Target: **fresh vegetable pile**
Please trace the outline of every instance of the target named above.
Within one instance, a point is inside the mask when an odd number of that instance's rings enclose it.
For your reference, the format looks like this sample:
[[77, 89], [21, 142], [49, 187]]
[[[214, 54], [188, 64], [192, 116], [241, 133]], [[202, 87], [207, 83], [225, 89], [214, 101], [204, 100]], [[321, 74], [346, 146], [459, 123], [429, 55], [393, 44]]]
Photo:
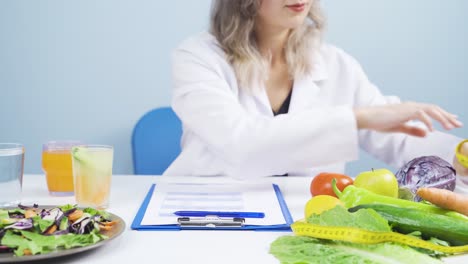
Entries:
[[[385, 169], [374, 170], [361, 173], [351, 182], [346, 175], [326, 173], [318, 174], [311, 183], [310, 189], [313, 197], [305, 204], [305, 219], [292, 224], [292, 228], [296, 236], [284, 236], [271, 243], [270, 252], [284, 264], [302, 263], [441, 263], [437, 258], [451, 254], [468, 253], [468, 197], [453, 191], [455, 181], [451, 166], [437, 157], [422, 157], [411, 161], [400, 170], [398, 180], [393, 173]], [[401, 187], [410, 189], [409, 195], [401, 196]]]
[[6, 210], [0, 208], [0, 254], [13, 251], [16, 256], [43, 254], [62, 248], [66, 249], [91, 245], [108, 238], [100, 232], [109, 230], [117, 223], [110, 220], [108, 213], [91, 208], [87, 208], [82, 210], [72, 205], [67, 205], [45, 209], [39, 209], [37, 205], [29, 207], [20, 205], [17, 209]]
[[[346, 242], [337, 240], [330, 240], [320, 239], [304, 236], [284, 236], [279, 238], [271, 244], [270, 253], [276, 257], [283, 263], [291, 264], [294, 263], [309, 264], [318, 263], [348, 264], [353, 263], [378, 263], [382, 264], [391, 263], [424, 263], [429, 264], [442, 262], [416, 250], [408, 246], [395, 243], [363, 244]], [[338, 206], [319, 215], [314, 215], [307, 219], [307, 223], [326, 226], [343, 226], [351, 228], [357, 228], [375, 231], [387, 232], [391, 230], [387, 221], [372, 210], [365, 209], [354, 213], [349, 213], [344, 207]]]

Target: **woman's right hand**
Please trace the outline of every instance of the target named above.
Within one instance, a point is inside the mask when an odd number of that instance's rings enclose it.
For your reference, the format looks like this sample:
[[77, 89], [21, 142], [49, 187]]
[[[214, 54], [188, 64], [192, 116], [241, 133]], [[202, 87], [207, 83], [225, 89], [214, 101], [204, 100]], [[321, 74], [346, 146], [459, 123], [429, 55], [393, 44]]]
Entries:
[[[444, 128], [448, 130], [459, 127], [463, 125], [457, 118], [457, 116], [446, 111], [437, 105], [413, 102], [404, 102], [406, 103], [393, 104], [355, 108], [354, 110], [357, 122], [358, 129], [364, 129], [373, 130], [381, 132], [399, 132], [414, 136], [422, 137], [426, 136], [428, 130], [433, 131], [434, 129], [432, 120], [438, 121]], [[424, 123], [427, 129], [409, 124], [407, 122], [412, 120], [418, 120]]]

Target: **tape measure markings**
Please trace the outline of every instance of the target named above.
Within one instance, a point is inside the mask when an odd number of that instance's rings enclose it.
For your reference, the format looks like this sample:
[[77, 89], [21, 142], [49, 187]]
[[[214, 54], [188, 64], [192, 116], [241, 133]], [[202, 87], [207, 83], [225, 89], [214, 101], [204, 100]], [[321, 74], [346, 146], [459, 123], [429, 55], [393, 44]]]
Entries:
[[418, 238], [394, 232], [378, 232], [349, 227], [338, 227], [322, 226], [301, 222], [296, 222], [291, 225], [291, 227], [294, 233], [298, 235], [326, 239], [338, 240], [364, 244], [374, 244], [384, 242], [395, 242], [421, 248], [429, 249], [446, 253], [457, 253], [468, 252], [468, 245], [460, 246], [452, 246], [452, 247], [433, 244]]

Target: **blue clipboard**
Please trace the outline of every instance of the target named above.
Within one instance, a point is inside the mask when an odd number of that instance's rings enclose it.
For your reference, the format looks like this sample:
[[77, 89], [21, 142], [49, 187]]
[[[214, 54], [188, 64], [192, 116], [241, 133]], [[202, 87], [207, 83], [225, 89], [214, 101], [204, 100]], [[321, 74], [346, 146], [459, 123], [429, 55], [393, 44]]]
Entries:
[[141, 223], [143, 219], [148, 206], [157, 184], [153, 184], [149, 190], [138, 211], [131, 225], [131, 229], [135, 230], [146, 231], [169, 231], [192, 230], [243, 230], [266, 231], [282, 231], [284, 232], [291, 231], [290, 225], [294, 222], [287, 205], [284, 199], [280, 189], [278, 185], [272, 184], [275, 192], [282, 212], [285, 220], [285, 224], [267, 225], [251, 225], [247, 224], [239, 227], [204, 227], [206, 226], [195, 227], [181, 226], [177, 224], [163, 225], [142, 225]]

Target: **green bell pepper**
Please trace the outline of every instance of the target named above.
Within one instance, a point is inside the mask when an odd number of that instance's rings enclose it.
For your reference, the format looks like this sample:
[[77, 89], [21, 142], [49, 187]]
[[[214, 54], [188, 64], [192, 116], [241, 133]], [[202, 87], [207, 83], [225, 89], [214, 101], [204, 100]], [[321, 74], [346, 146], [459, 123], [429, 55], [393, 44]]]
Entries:
[[352, 185], [347, 186], [342, 192], [337, 188], [335, 178], [332, 182], [333, 189], [338, 198], [343, 202], [346, 208], [351, 208], [359, 205], [368, 204], [381, 204], [399, 207], [402, 208], [418, 210], [437, 214], [444, 215], [468, 221], [468, 217], [454, 211], [448, 210], [429, 204], [400, 199], [387, 196], [380, 195], [359, 187]]

